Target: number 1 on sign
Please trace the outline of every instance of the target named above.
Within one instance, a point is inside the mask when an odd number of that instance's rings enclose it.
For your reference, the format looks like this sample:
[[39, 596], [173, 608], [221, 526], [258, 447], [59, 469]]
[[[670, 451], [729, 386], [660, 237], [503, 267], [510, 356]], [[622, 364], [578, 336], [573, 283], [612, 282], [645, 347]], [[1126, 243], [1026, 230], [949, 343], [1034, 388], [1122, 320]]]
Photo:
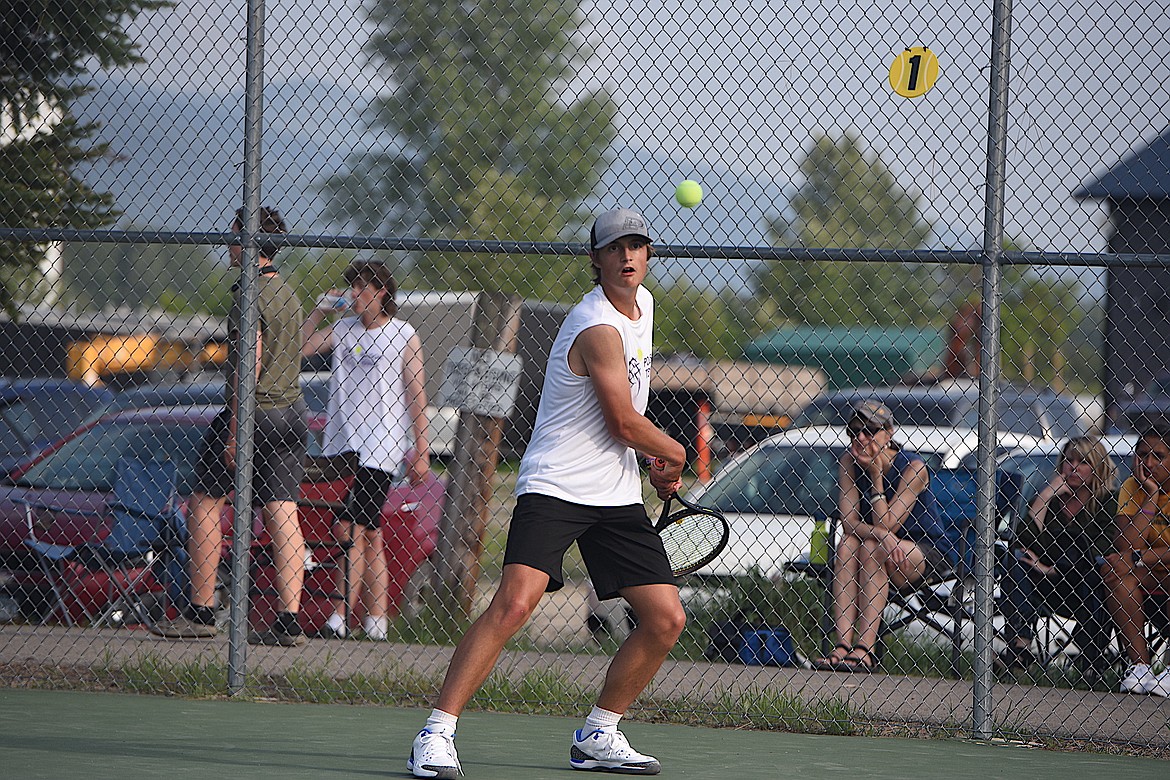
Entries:
[[916, 54], [910, 57], [910, 72], [907, 84], [908, 91], [914, 92], [917, 89], [919, 74], [922, 58], [922, 54]]
[[890, 67], [889, 78], [890, 86], [898, 95], [909, 98], [920, 97], [932, 88], [938, 76], [939, 70], [938, 58], [927, 47], [911, 47], [896, 56]]

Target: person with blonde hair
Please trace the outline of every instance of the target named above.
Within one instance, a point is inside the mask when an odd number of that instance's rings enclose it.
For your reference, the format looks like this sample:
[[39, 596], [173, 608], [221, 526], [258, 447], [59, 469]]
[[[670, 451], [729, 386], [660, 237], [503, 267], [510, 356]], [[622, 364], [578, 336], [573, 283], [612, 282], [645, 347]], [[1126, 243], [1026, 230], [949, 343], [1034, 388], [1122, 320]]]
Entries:
[[1030, 503], [1027, 516], [1018, 529], [1006, 560], [1000, 585], [1008, 646], [998, 655], [997, 666], [1003, 671], [1026, 668], [1037, 659], [1032, 649], [1034, 626], [1043, 604], [1055, 613], [1072, 617], [1077, 621], [1072, 637], [1081, 654], [1081, 666], [1092, 673], [1103, 668], [1105, 650], [1110, 638], [1110, 626], [1105, 606], [1101, 567], [1105, 557], [1113, 548], [1113, 529], [1117, 506], [1115, 492], [1116, 468], [1101, 442], [1093, 437], [1073, 437], [1064, 446], [1052, 478]]

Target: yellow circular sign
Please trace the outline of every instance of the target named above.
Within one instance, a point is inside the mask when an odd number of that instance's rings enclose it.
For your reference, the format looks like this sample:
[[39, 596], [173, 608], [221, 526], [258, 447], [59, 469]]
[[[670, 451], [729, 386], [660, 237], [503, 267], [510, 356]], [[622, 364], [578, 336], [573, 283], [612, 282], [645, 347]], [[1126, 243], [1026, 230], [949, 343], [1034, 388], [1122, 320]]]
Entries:
[[908, 48], [896, 57], [890, 67], [889, 78], [890, 87], [899, 95], [908, 98], [914, 98], [923, 95], [933, 87], [939, 73], [939, 62], [937, 56], [926, 47], [921, 46]]

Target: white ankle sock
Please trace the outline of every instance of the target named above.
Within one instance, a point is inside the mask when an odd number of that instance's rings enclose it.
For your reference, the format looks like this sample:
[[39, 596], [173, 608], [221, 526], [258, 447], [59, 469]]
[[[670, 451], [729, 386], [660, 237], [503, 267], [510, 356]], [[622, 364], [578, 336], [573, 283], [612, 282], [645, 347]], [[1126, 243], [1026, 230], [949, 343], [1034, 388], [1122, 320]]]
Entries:
[[437, 709], [433, 709], [431, 715], [427, 718], [426, 727], [430, 732], [441, 732], [447, 734], [455, 734], [458, 717], [444, 711]]
[[344, 618], [341, 614], [336, 612], [328, 618], [326, 625], [331, 629], [339, 634], [344, 635], [347, 633], [347, 629]]
[[386, 616], [376, 617], [366, 616], [363, 621], [363, 628], [368, 638], [375, 640], [383, 640], [387, 639], [388, 620]]
[[585, 722], [587, 731], [591, 731], [597, 729], [615, 729], [623, 716], [622, 714], [617, 713], [594, 706], [591, 712]]

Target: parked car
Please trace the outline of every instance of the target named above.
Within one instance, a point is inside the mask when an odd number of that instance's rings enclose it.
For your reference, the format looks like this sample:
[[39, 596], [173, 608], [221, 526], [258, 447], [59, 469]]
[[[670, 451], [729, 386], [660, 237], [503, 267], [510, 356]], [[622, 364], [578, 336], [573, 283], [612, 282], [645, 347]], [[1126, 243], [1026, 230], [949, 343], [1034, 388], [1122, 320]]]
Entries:
[[[976, 428], [978, 424], [979, 387], [977, 382], [970, 380], [949, 380], [937, 384], [855, 388], [824, 394], [806, 405], [794, 418], [793, 427], [820, 425], [846, 425], [857, 402], [875, 397], [889, 407], [898, 425]], [[1039, 389], [1024, 385], [1006, 384], [999, 389], [997, 403], [1000, 430], [1053, 439], [1062, 439], [1086, 433], [1093, 427], [1077, 399], [1046, 388]]]
[[[845, 426], [811, 426], [786, 430], [743, 452], [727, 464], [708, 485], [692, 495], [693, 500], [724, 512], [732, 528], [728, 546], [718, 558], [698, 573], [702, 575], [735, 576], [747, 574], [754, 568], [769, 578], [781, 575], [786, 563], [807, 553], [815, 520], [824, 520], [837, 511], [838, 458], [850, 446]], [[955, 468], [978, 447], [978, 433], [973, 428], [897, 426], [894, 439], [908, 449], [921, 455], [932, 472]], [[1041, 438], [1012, 432], [1001, 432], [997, 443], [1000, 454], [1038, 445]]]
[[96, 409], [109, 402], [114, 394], [109, 390], [66, 379], [43, 378], [39, 379], [0, 379], [0, 473], [5, 473], [58, 440], [74, 429]]
[[[92, 539], [108, 529], [108, 518], [101, 516], [112, 490], [118, 461], [124, 457], [152, 458], [162, 452], [176, 463], [179, 495], [188, 496], [193, 487], [195, 463], [202, 439], [219, 406], [187, 406], [125, 410], [108, 415], [83, 427], [12, 474], [0, 487], [0, 581], [7, 580], [9, 592], [19, 594], [25, 614], [34, 615], [44, 606], [43, 579], [24, 542], [30, 534], [24, 501], [71, 511], [37, 510], [31, 516], [38, 540], [72, 546]], [[320, 456], [320, 435], [324, 422], [323, 415], [310, 415], [311, 433], [304, 481], [301, 487], [300, 521], [307, 540], [314, 547], [301, 618], [307, 631], [319, 628], [333, 611], [328, 602], [332, 573], [321, 571], [315, 564], [338, 553], [331, 535], [333, 507], [345, 496], [349, 479], [328, 468], [333, 462]], [[436, 476], [417, 489], [402, 483], [392, 488], [383, 507], [383, 524], [391, 573], [391, 602], [396, 605], [412, 572], [434, 550], [443, 498], [443, 481]], [[271, 610], [273, 601], [261, 592], [253, 604], [255, 614]], [[253, 526], [258, 551], [269, 542], [258, 517]], [[225, 551], [230, 549], [231, 505], [224, 512]], [[255, 577], [258, 583], [268, 576], [262, 564]]]
[[[215, 374], [201, 376], [194, 380], [141, 385], [129, 388], [115, 394], [103, 405], [92, 412], [85, 422], [92, 422], [110, 413], [126, 409], [191, 406], [205, 405], [222, 407], [225, 401], [226, 376]], [[300, 375], [300, 383], [309, 414], [324, 414], [327, 410], [329, 391], [328, 374], [308, 373]]]
[[[91, 422], [109, 413], [123, 409], [201, 405], [220, 405], [224, 403], [226, 379], [221, 374], [189, 381], [144, 385], [130, 388], [112, 396], [105, 404], [91, 413], [86, 421]], [[439, 408], [428, 406], [431, 452], [437, 458], [449, 458], [453, 456], [458, 417], [458, 410], [447, 407]], [[300, 383], [309, 414], [324, 415], [328, 411], [330, 372], [301, 372]], [[63, 430], [56, 439], [65, 434]]]

